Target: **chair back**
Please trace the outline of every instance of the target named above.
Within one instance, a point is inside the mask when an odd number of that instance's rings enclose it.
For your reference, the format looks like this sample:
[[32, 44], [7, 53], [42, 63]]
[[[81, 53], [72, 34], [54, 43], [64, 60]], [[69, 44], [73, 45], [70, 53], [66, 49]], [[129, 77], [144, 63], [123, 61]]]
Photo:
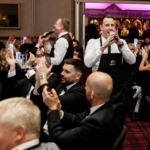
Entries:
[[123, 126], [121, 133], [119, 135], [115, 141], [113, 145], [111, 150], [121, 150], [125, 137], [126, 131], [126, 126]]

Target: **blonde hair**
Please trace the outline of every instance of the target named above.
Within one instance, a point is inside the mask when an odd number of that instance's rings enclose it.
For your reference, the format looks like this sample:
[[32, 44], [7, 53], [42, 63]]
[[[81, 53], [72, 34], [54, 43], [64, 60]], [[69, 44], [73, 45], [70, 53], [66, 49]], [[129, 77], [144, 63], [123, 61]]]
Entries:
[[0, 50], [0, 70], [8, 70], [9, 66], [8, 62], [6, 61], [6, 57], [5, 59], [7, 53], [10, 52], [11, 54], [11, 51], [10, 50], [5, 48], [5, 49]]
[[6, 99], [0, 102], [0, 116], [2, 116], [0, 122], [3, 123], [12, 129], [14, 129], [20, 126], [24, 126], [29, 134], [33, 134], [39, 138], [40, 134], [40, 127], [41, 121], [40, 112], [39, 108], [35, 105], [34, 105], [32, 101], [21, 97], [18, 97], [14, 98]]
[[64, 29], [68, 31], [70, 26], [70, 23], [68, 19], [66, 18], [59, 17], [61, 18], [58, 19], [61, 19], [61, 24], [62, 24]]

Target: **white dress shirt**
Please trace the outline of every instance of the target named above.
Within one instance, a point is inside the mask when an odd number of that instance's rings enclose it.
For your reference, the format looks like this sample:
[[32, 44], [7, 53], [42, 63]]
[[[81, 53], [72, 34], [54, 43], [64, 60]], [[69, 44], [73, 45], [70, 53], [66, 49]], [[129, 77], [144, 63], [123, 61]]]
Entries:
[[[68, 33], [69, 32], [62, 32], [64, 33], [61, 33], [58, 35], [58, 39], [56, 41], [54, 45], [54, 57], [51, 57], [51, 63], [55, 65], [58, 65], [62, 63], [60, 62], [62, 62], [65, 55], [69, 46], [69, 44], [67, 40], [64, 38], [60, 36], [62, 36]], [[45, 46], [46, 51], [50, 54], [51, 52], [51, 48], [53, 47], [49, 44]]]
[[[90, 39], [87, 44], [84, 58], [85, 65], [89, 68], [93, 68], [92, 69], [93, 72], [98, 70], [99, 65], [102, 54], [107, 54], [108, 52], [108, 48], [105, 49], [103, 53], [102, 51], [100, 49], [101, 45], [100, 47], [100, 38], [96, 39]], [[120, 50], [120, 52], [116, 43], [113, 43], [111, 46], [111, 53], [119, 53], [121, 52], [123, 56], [123, 57], [129, 65], [130, 64], [134, 64], [136, 62], [136, 58], [134, 54], [132, 53], [128, 47], [128, 46], [125, 41], [126, 40], [121, 39], [121, 40], [124, 44]], [[103, 36], [101, 36], [102, 40], [102, 46], [106, 40]]]
[[39, 139], [35, 139], [24, 143], [17, 146], [10, 150], [24, 150], [28, 148], [32, 147], [39, 144]]
[[90, 108], [90, 112], [88, 116], [86, 116], [86, 118], [90, 116], [92, 114], [99, 108], [105, 104], [101, 104]]

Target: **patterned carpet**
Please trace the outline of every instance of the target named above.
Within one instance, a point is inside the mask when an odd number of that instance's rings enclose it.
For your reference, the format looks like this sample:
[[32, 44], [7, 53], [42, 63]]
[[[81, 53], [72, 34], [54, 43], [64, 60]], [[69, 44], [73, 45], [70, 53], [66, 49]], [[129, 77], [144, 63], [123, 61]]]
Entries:
[[133, 122], [131, 121], [129, 116], [126, 116], [126, 121], [125, 125], [127, 128], [127, 132], [125, 138], [125, 139], [122, 150], [147, 150], [148, 145], [150, 141], [150, 122], [146, 122], [138, 121]]

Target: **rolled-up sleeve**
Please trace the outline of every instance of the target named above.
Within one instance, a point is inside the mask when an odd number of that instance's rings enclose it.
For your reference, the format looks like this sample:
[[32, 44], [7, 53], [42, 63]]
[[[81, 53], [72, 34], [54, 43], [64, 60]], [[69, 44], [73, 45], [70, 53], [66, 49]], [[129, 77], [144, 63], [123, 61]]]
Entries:
[[123, 40], [121, 41], [125, 44], [124, 45], [120, 50], [123, 56], [123, 57], [128, 64], [130, 64], [130, 65], [135, 63], [136, 61], [136, 57], [131, 51], [128, 47], [127, 43]]
[[89, 40], [88, 44], [87, 44], [84, 58], [84, 62], [86, 66], [86, 67], [90, 68], [92, 67], [99, 61], [102, 54], [102, 52], [100, 50], [100, 44], [99, 39], [94, 40], [96, 39], [92, 39], [90, 40]]

